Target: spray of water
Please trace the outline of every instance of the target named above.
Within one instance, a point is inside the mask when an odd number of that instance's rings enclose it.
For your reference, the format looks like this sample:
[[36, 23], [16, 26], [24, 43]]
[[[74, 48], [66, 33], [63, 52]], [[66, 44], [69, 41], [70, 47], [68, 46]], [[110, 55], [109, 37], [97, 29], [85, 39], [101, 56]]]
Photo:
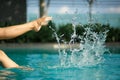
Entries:
[[[76, 32], [76, 25], [78, 24], [74, 24], [74, 22], [72, 23], [73, 31], [73, 32], [70, 37], [71, 37], [70, 41], [68, 42], [65, 41], [61, 38], [64, 37], [64, 34], [60, 36], [58, 36], [55, 30], [50, 26], [49, 27], [54, 33], [55, 36], [58, 44], [58, 49], [60, 62], [60, 66], [63, 67], [74, 67], [89, 66], [93, 66], [99, 64], [104, 61], [103, 56], [104, 52], [108, 51], [107, 50], [105, 47], [104, 43], [105, 43], [106, 38], [108, 30], [101, 31], [99, 32], [94, 32], [96, 31], [92, 28], [96, 25], [94, 24], [90, 24], [86, 27], [84, 27], [84, 33], [81, 35], [77, 35]], [[61, 44], [65, 44], [63, 45], [65, 46], [69, 45], [69, 47], [65, 48], [61, 48]], [[74, 47], [73, 45], [79, 45], [78, 47]], [[77, 41], [75, 40], [79, 40], [79, 42]]]

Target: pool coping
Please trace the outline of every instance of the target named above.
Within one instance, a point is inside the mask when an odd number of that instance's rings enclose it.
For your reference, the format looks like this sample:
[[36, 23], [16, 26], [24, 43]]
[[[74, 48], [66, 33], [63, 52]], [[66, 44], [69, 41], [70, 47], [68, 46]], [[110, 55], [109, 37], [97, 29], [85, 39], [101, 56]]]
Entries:
[[[54, 49], [58, 49], [59, 47], [57, 43], [0, 43], [0, 49], [3, 48], [39, 48], [44, 49], [45, 48]], [[111, 46], [120, 47], [120, 42], [114, 42], [110, 43], [105, 43], [106, 46]], [[66, 48], [70, 46], [68, 45], [61, 44], [61, 48]], [[75, 47], [80, 45], [78, 44], [76, 44], [72, 46], [74, 46]]]

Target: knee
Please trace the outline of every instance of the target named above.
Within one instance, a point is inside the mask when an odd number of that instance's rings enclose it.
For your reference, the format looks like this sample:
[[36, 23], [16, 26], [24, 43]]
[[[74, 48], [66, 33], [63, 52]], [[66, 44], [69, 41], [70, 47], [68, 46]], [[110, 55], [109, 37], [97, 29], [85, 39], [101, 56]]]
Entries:
[[0, 58], [5, 56], [5, 55], [4, 51], [0, 50]]

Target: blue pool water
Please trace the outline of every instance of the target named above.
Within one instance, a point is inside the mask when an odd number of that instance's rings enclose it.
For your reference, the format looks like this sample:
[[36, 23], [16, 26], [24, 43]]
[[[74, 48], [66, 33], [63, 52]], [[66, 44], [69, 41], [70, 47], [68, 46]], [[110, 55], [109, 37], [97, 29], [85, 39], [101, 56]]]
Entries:
[[78, 68], [76, 67], [71, 67], [67, 68], [61, 67], [59, 65], [59, 60], [58, 51], [53, 49], [54, 50], [42, 49], [19, 49], [21, 48], [13, 49], [3, 49], [7, 54], [7, 55], [20, 65], [24, 67], [23, 68], [17, 69], [5, 69], [1, 67], [0, 68], [0, 80], [120, 80], [120, 48], [118, 48], [110, 47], [112, 54], [104, 54], [103, 56], [105, 60], [100, 64], [93, 66], [82, 66]]

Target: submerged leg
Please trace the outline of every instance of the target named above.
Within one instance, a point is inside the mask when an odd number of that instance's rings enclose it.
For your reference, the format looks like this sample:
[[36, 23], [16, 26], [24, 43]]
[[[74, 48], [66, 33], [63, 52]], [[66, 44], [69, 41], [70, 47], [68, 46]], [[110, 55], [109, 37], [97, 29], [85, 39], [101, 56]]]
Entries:
[[0, 62], [1, 62], [3, 67], [8, 68], [16, 68], [20, 66], [17, 64], [12, 60], [1, 50], [0, 51]]

